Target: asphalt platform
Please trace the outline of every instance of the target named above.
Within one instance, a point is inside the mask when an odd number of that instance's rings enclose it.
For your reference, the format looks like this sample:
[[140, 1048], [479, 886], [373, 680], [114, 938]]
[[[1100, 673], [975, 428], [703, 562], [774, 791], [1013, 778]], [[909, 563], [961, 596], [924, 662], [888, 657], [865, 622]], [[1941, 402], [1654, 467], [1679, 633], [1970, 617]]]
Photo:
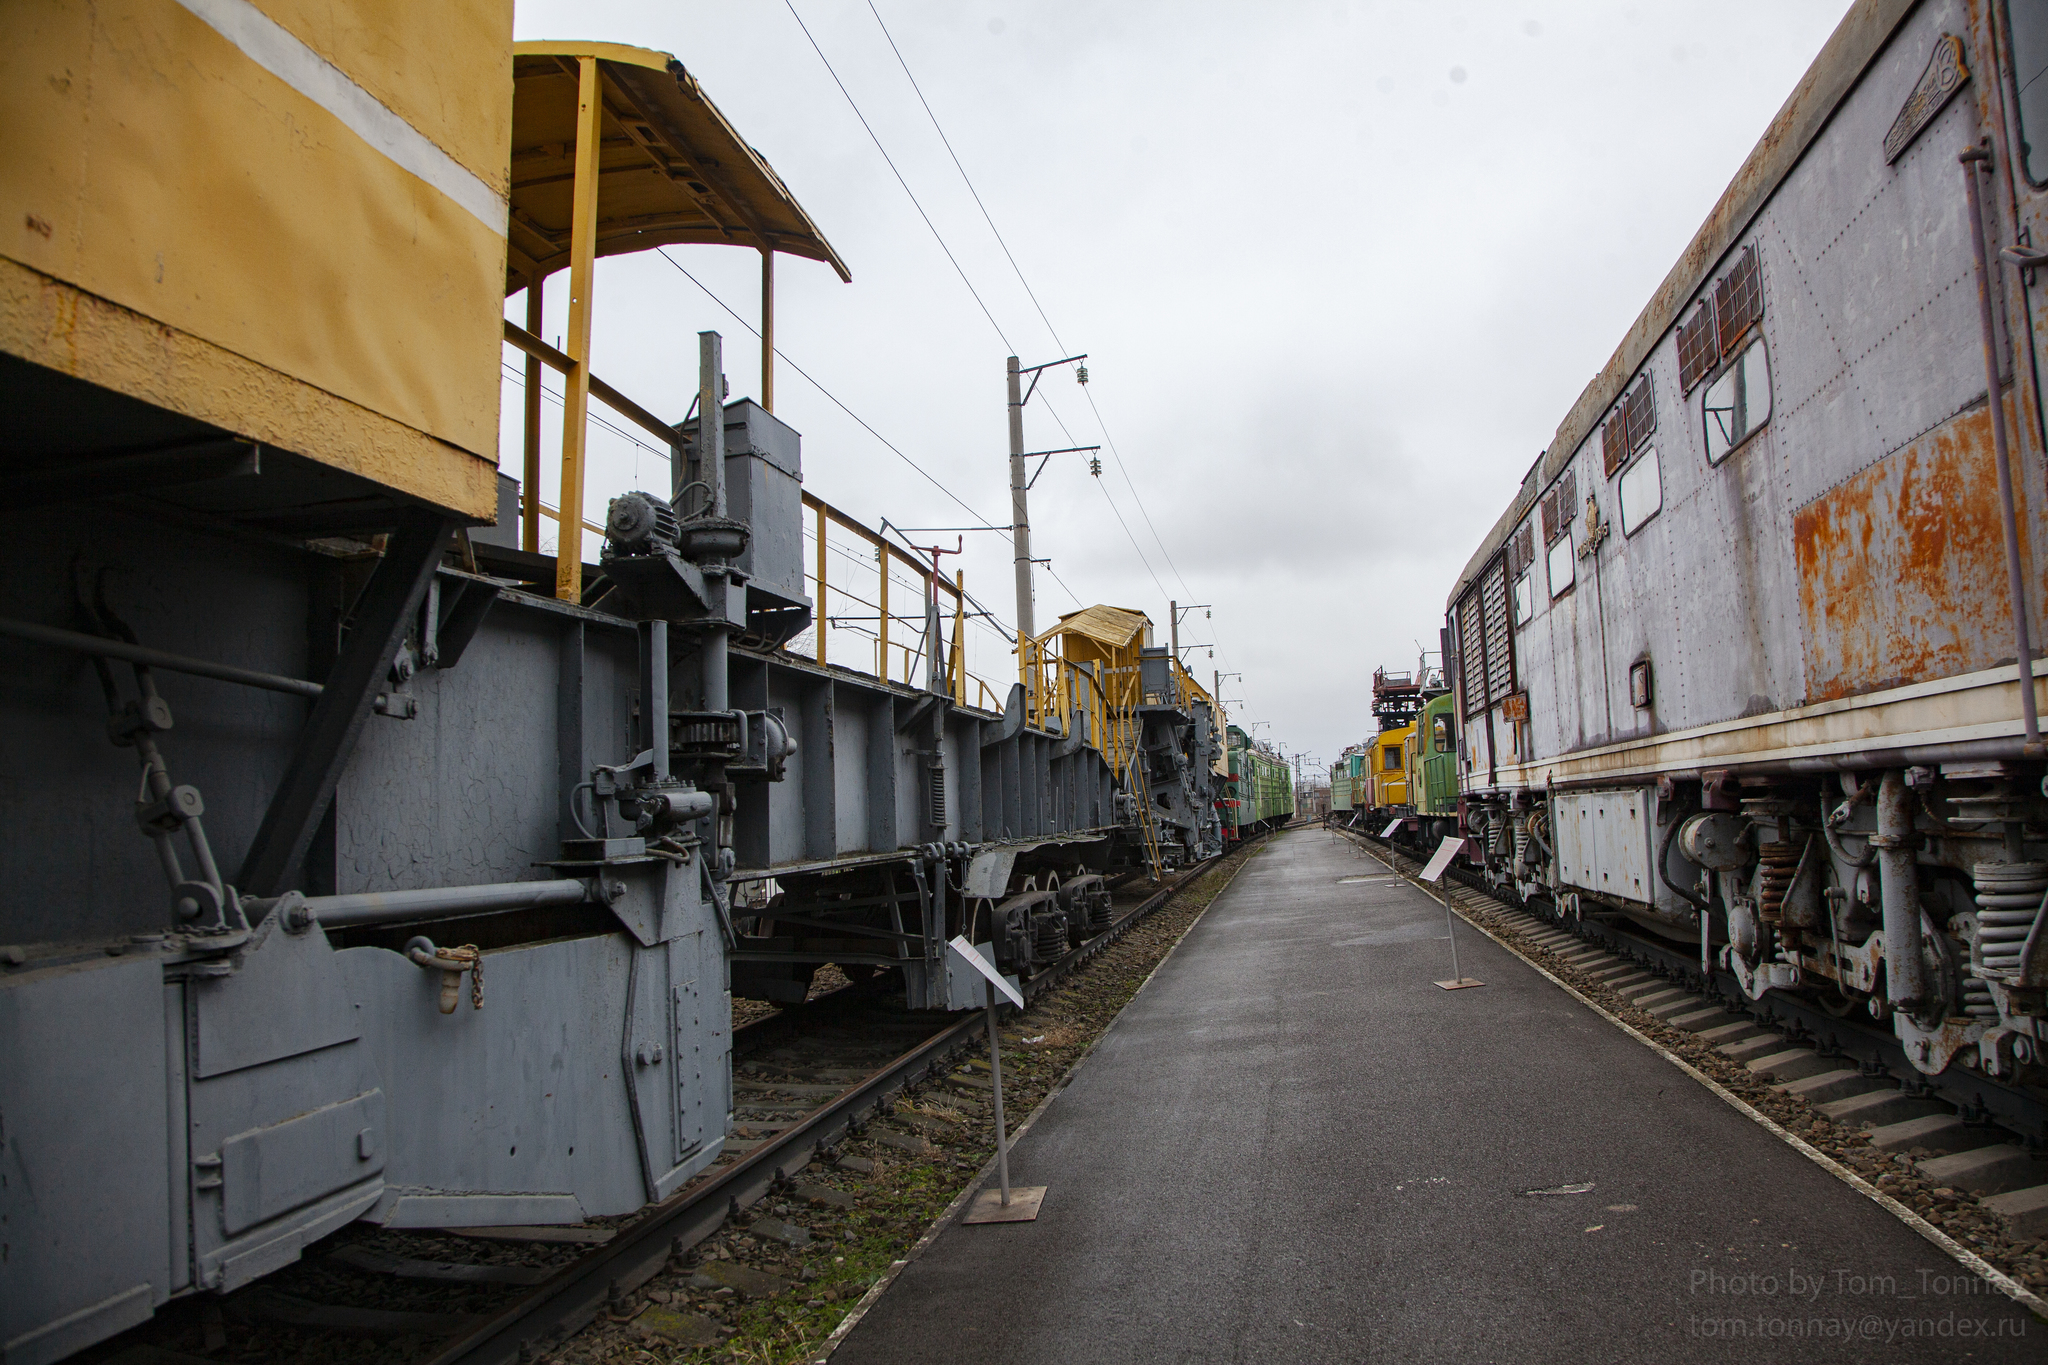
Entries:
[[1285, 831], [1246, 864], [1011, 1154], [1012, 1181], [1050, 1187], [1036, 1223], [947, 1227], [875, 1303], [833, 1356], [833, 1365], [1000, 1362], [1549, 1361], [2041, 1361], [2048, 1358], [2048, 1328], [1908, 1228], [1460, 921], [1460, 965], [1485, 987], [1447, 993], [1431, 983], [1451, 976], [1443, 908], [1333, 832]]

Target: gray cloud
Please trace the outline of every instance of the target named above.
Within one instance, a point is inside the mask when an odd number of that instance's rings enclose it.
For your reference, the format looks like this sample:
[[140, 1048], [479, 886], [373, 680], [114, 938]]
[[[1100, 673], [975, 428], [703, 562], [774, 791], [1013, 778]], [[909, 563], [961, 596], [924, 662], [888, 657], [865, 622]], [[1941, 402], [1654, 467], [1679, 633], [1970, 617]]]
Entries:
[[[1412, 664], [1417, 639], [1434, 645], [1449, 584], [1585, 382], [1602, 364], [1846, 8], [1842, 0], [1543, 5], [1035, 3], [985, 7], [921, 0], [876, 2], [1066, 346], [1090, 352], [1094, 395], [1165, 546], [1162, 554], [1109, 451], [1099, 486], [1079, 456], [1059, 456], [1032, 494], [1035, 547], [1081, 599], [1144, 607], [1164, 629], [1168, 596], [1215, 604], [1190, 637], [1221, 646], [1193, 666], [1245, 674], [1227, 689], [1285, 745], [1327, 757], [1365, 733], [1371, 668]], [[787, 182], [855, 272], [851, 287], [804, 261], [780, 267], [779, 339], [791, 357], [991, 521], [1008, 522], [1002, 343], [941, 252], [784, 7], [520, 1], [520, 37], [593, 37], [674, 51]], [[865, 5], [799, 0], [803, 16], [1026, 364], [1061, 355], [981, 218]], [[734, 392], [755, 392], [754, 342], [666, 262], [645, 255], [603, 263], [598, 293], [596, 370], [663, 413], [688, 405], [698, 329], [725, 331]], [[807, 487], [870, 522], [956, 526], [968, 517], [786, 369], [778, 380], [780, 414], [804, 432]], [[1069, 377], [1052, 376], [1028, 414], [1032, 449], [1102, 440], [1085, 398]], [[753, 253], [700, 247], [675, 253], [690, 271], [751, 320], [757, 291]], [[612, 492], [662, 477], [658, 462], [617, 442], [600, 446], [589, 497], [593, 516]], [[1007, 544], [969, 534], [968, 584], [1007, 619], [1012, 613]], [[1075, 604], [1041, 574], [1039, 620]], [[981, 637], [976, 670], [997, 677], [1010, 664]], [[1109, 503], [1112, 499], [1152, 565], [1144, 568]]]

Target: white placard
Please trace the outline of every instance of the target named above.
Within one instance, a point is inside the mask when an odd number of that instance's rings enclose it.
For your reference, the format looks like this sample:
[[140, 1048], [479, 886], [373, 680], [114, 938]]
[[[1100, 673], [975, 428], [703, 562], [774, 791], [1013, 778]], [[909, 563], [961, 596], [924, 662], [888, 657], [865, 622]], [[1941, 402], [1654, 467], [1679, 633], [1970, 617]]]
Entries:
[[1439, 881], [1452, 860], [1463, 847], [1464, 839], [1454, 836], [1445, 836], [1420, 875], [1422, 879], [1434, 883]]
[[1380, 837], [1384, 839], [1391, 839], [1394, 834], [1401, 826], [1403, 822], [1403, 817], [1396, 817], [1387, 824]]
[[997, 990], [1020, 1008], [1024, 1007], [1025, 1002], [1019, 993], [995, 967], [979, 953], [963, 934], [949, 941], [948, 947], [960, 958], [995, 986]]

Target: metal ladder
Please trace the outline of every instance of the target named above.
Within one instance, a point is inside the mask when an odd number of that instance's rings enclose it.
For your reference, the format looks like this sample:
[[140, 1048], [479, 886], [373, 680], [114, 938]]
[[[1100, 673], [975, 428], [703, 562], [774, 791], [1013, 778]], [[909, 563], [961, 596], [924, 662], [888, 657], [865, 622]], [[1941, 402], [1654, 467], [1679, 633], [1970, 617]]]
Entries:
[[1149, 785], [1141, 753], [1134, 748], [1131, 761], [1137, 773], [1140, 802], [1140, 823], [1145, 842], [1148, 863], [1153, 881], [1163, 883], [1164, 872], [1156, 826], [1151, 807]]

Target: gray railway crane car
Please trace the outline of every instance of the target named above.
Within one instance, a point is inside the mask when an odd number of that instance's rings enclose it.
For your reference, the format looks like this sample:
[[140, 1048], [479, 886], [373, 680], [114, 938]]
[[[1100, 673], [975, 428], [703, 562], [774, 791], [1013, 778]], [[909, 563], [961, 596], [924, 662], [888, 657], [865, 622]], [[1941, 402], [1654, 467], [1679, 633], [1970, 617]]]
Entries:
[[[353, 1218], [406, 1227], [575, 1221], [659, 1200], [716, 1157], [729, 1127], [729, 971], [792, 978], [821, 959], [898, 970], [914, 1007], [979, 1002], [943, 965], [951, 933], [991, 946], [1016, 888], [1060, 888], [1017, 912], [1026, 930], [1101, 915], [1104, 871], [1136, 845], [1118, 822], [1119, 774], [1072, 724], [1027, 724], [1019, 692], [1003, 713], [966, 707], [928, 600], [924, 677], [897, 683], [796, 657], [780, 647], [807, 624], [798, 436], [752, 401], [725, 402], [717, 336], [700, 338], [699, 408], [723, 422], [670, 426], [588, 373], [593, 258], [654, 243], [729, 239], [838, 264], [794, 200], [673, 58], [609, 45], [512, 47], [509, 6], [359, 0], [356, 18], [402, 43], [356, 49], [234, 3], [133, 15], [152, 41], [109, 45], [95, 13], [36, 2], [0, 11], [0, 35], [22, 67], [0, 183], [34, 229], [0, 253], [0, 584], [0, 1183], [0, 1358], [48, 1363], [144, 1319], [171, 1297], [247, 1285]], [[580, 518], [564, 515], [561, 556], [538, 554], [537, 425], [529, 425], [525, 487], [495, 471], [501, 340], [510, 339], [673, 449], [674, 486], [613, 501], [596, 584], [581, 585]], [[503, 321], [504, 294], [566, 266], [580, 302], [564, 352]], [[99, 145], [109, 126], [167, 139], [149, 176]], [[522, 127], [529, 77], [571, 127], [566, 142]], [[580, 506], [581, 409], [565, 427], [563, 506]], [[56, 78], [95, 41], [108, 53], [88, 90]], [[396, 49], [444, 53], [430, 71], [386, 62]], [[774, 883], [776, 928], [747, 897]], [[157, 80], [159, 57], [209, 78]]]
[[1224, 756], [1224, 741], [1214, 701], [1177, 666], [1169, 648], [1153, 646], [1139, 652], [1141, 700], [1138, 709], [1141, 726], [1137, 762], [1145, 767], [1142, 782], [1130, 784], [1149, 795], [1160, 841], [1168, 850], [1169, 865], [1187, 865], [1222, 852], [1222, 827], [1215, 804], [1223, 782], [1215, 771]]
[[2048, 978], [2048, 817], [2034, 709], [2048, 580], [2041, 367], [2048, 342], [2048, 278], [2030, 264], [2048, 226], [2047, 7], [2033, 0], [1866, 0], [1854, 5], [1602, 372], [1587, 387], [1450, 594], [1448, 638], [1458, 657], [1464, 821], [1488, 875], [1499, 887], [1556, 898], [1568, 913], [1619, 916], [1727, 964], [1751, 997], [1791, 990], [1890, 1025], [1922, 1073], [2040, 1087]]

